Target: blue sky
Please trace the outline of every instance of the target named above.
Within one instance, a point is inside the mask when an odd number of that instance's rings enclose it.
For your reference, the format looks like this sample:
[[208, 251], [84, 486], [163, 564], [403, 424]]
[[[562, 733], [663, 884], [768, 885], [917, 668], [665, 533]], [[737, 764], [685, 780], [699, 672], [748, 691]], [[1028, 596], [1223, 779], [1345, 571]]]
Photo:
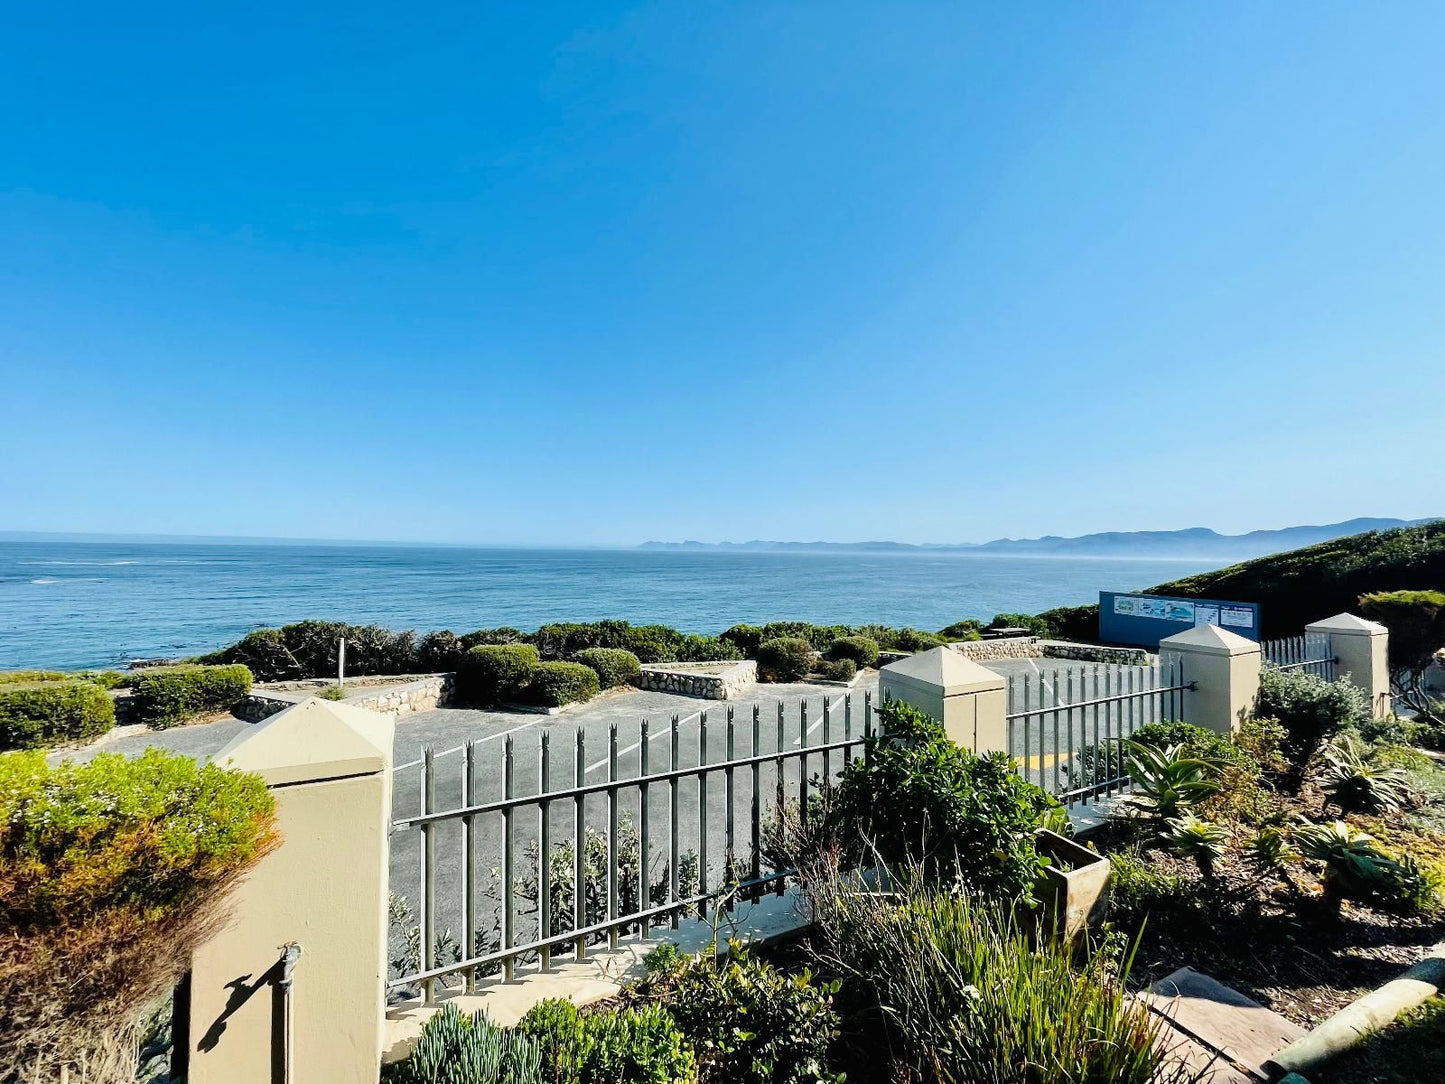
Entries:
[[1445, 514], [1439, 413], [1445, 403], [1445, 8], [1437, 4], [900, 4], [416, 5], [31, 5], [10, 10], [0, 49], [0, 529], [161, 532], [516, 543], [630, 543], [652, 538], [948, 541], [1203, 524], [1230, 531], [1369, 515]]

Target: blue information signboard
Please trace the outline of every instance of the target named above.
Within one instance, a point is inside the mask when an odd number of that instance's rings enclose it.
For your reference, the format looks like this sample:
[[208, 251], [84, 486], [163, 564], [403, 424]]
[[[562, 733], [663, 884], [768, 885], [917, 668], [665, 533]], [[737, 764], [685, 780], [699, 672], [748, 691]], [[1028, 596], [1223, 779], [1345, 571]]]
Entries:
[[1100, 591], [1099, 634], [1103, 643], [1157, 648], [1161, 639], [1198, 626], [1215, 625], [1253, 640], [1259, 640], [1259, 609], [1256, 603], [1181, 598], [1144, 594]]

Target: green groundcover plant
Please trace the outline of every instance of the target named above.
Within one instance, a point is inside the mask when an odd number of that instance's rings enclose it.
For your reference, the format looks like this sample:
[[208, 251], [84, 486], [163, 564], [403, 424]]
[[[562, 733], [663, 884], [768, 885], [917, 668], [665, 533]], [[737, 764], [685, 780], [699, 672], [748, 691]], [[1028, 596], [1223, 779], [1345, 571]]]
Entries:
[[42, 753], [0, 754], [0, 1005], [0, 1063], [24, 1079], [51, 1079], [84, 1063], [89, 1084], [130, 1084], [134, 1070], [134, 1030], [143, 1009], [174, 984], [188, 964], [192, 951], [221, 925], [226, 891], [276, 843], [273, 799], [259, 777], [200, 764], [188, 757], [153, 749], [134, 759], [105, 753], [84, 764], [48, 764]]
[[131, 719], [158, 729], [170, 727], [204, 714], [232, 709], [249, 695], [252, 683], [252, 673], [243, 664], [209, 666], [197, 665], [152, 668], [137, 672], [132, 681]]

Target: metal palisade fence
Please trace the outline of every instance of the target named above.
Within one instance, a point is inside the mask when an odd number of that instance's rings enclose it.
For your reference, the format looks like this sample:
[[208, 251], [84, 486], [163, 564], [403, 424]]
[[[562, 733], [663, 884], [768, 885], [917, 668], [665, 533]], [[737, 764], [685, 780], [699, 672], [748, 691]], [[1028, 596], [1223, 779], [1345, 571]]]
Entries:
[[1320, 633], [1306, 633], [1301, 635], [1261, 642], [1261, 655], [1265, 664], [1284, 671], [1302, 671], [1329, 680], [1335, 680], [1338, 658], [1334, 654], [1329, 635]]
[[[592, 944], [617, 946], [619, 939], [706, 915], [710, 908], [782, 890], [791, 870], [772, 867], [765, 856], [764, 827], [790, 801], [804, 807], [818, 778], [829, 780], [861, 752], [873, 725], [872, 697], [843, 694], [790, 704], [718, 708], [654, 727], [649, 722], [613, 724], [591, 735], [581, 726], [524, 728], [488, 745], [470, 742], [449, 759], [428, 749], [415, 765], [421, 772], [419, 811], [393, 820], [393, 871], [415, 886], [406, 901], [394, 896], [390, 991], [430, 1001], [440, 985], [472, 988], [479, 977], [500, 972], [507, 980], [526, 967], [548, 968], [556, 955], [582, 959]], [[603, 747], [589, 753], [588, 736]]]
[[1008, 678], [1006, 719], [1009, 750], [1021, 774], [1070, 806], [1106, 797], [1123, 789], [1130, 783], [1124, 767], [1124, 741], [1145, 724], [1182, 719], [1183, 692], [1190, 688], [1178, 657], [1145, 665], [1089, 664], [1055, 667]]

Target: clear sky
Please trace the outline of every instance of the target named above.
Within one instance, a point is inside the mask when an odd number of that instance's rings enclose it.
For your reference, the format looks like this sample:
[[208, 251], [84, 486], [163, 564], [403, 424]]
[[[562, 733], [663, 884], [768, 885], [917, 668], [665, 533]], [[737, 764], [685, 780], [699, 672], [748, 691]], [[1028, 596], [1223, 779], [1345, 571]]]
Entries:
[[1445, 514], [1445, 4], [1121, 4], [415, 4], [12, 4], [0, 54], [0, 528], [528, 543], [634, 543], [650, 538], [947, 541], [1201, 524], [1229, 531], [1368, 516]]

